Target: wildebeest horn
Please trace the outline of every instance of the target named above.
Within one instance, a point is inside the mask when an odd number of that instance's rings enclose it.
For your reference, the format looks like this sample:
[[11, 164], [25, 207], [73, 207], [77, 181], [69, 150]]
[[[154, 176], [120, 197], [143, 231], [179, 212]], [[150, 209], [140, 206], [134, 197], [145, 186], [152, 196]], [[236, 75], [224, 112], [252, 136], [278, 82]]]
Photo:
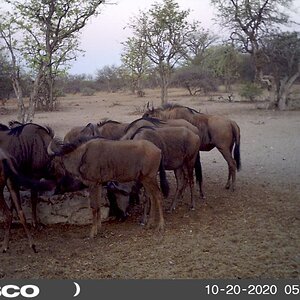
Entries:
[[154, 110], [153, 100], [152, 103], [151, 111], [155, 111]]
[[149, 101], [148, 101], [146, 106], [148, 110], [150, 109], [150, 105]]
[[47, 148], [47, 151], [48, 155], [53, 156], [55, 156], [55, 152], [51, 149], [53, 140], [49, 143], [49, 144]]
[[60, 151], [61, 146], [62, 148], [63, 143], [61, 139], [57, 137], [54, 137], [49, 144], [47, 148], [47, 151], [48, 155], [53, 156], [59, 155]]

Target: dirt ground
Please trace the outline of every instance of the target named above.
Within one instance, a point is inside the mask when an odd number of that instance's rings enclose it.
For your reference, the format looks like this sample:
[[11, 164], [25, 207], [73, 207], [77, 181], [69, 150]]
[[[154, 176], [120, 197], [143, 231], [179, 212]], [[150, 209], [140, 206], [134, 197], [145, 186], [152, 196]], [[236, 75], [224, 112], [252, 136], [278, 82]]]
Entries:
[[[88, 238], [90, 226], [74, 226], [63, 224], [48, 226], [41, 231], [33, 232], [39, 253], [35, 254], [29, 249], [23, 229], [19, 225], [13, 228], [9, 252], [1, 255], [0, 278], [45, 279], [85, 279], [118, 278], [130, 279], [147, 278], [167, 279], [178, 278], [219, 279], [300, 278], [300, 159], [299, 155], [300, 143], [300, 111], [277, 112], [256, 109], [254, 104], [242, 102], [233, 103], [208, 101], [203, 98], [186, 96], [184, 91], [171, 89], [169, 101], [190, 106], [204, 113], [224, 115], [236, 121], [241, 129], [241, 147], [242, 169], [237, 175], [237, 188], [235, 193], [224, 189], [227, 177], [227, 165], [217, 150], [202, 154], [206, 204], [197, 199], [195, 211], [188, 211], [188, 192], [173, 214], [165, 213], [166, 231], [161, 235], [152, 230], [147, 230], [140, 226], [141, 207], [136, 206], [128, 219], [124, 222], [111, 221], [103, 223], [101, 234], [93, 240]], [[146, 96], [141, 98], [125, 93], [100, 93], [94, 96], [86, 97], [74, 95], [60, 99], [59, 111], [51, 113], [37, 113], [34, 122], [42, 124], [50, 125], [61, 138], [71, 127], [98, 121], [105, 118], [121, 121], [131, 121], [140, 116], [147, 101], [159, 106], [159, 91], [146, 91]], [[15, 106], [12, 102], [8, 102], [0, 117], [0, 123], [6, 123], [16, 117]], [[168, 207], [175, 192], [174, 177], [172, 173], [167, 173], [171, 183], [171, 194], [168, 200], [164, 202], [164, 208]], [[3, 240], [3, 225], [0, 229], [0, 240]]]

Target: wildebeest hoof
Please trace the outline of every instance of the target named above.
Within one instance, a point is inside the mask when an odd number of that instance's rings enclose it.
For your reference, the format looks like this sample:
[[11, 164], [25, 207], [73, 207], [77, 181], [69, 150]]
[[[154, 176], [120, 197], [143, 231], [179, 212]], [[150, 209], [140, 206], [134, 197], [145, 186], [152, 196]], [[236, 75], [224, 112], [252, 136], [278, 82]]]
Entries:
[[175, 207], [170, 207], [167, 211], [167, 213], [173, 213], [171, 212], [175, 211]]
[[164, 231], [165, 227], [164, 225], [158, 225], [156, 229], [157, 232], [162, 233]]
[[152, 229], [154, 227], [154, 223], [152, 222], [147, 222], [147, 224], [145, 226], [146, 229]]
[[34, 253], [38, 253], [37, 249], [36, 251], [36, 246], [34, 244], [30, 247], [33, 249]]
[[35, 230], [40, 231], [46, 228], [46, 225], [42, 223], [36, 223], [32, 224], [32, 226]]
[[94, 230], [92, 230], [90, 234], [90, 239], [94, 239], [97, 235], [96, 231], [95, 233]]

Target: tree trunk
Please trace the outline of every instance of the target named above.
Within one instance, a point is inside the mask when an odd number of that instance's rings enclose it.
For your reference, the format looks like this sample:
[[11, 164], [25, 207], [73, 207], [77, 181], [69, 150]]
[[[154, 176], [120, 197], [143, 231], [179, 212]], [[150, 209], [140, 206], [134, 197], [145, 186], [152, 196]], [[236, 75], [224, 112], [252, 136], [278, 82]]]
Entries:
[[53, 111], [54, 109], [54, 95], [53, 91], [54, 87], [54, 81], [52, 77], [52, 75], [50, 75], [48, 81], [48, 86], [49, 92], [48, 90], [49, 100], [48, 98], [49, 103], [48, 110]]
[[43, 76], [43, 72], [41, 68], [39, 71], [39, 72], [36, 77], [34, 82], [33, 89], [30, 95], [29, 101], [29, 105], [27, 114], [26, 118], [26, 122], [32, 122], [34, 117], [36, 105], [38, 97], [39, 90], [40, 88], [40, 84]]
[[300, 75], [300, 70], [298, 70], [294, 75], [289, 78], [286, 76], [284, 79], [280, 80], [280, 86], [278, 94], [278, 101], [277, 106], [279, 110], [286, 110], [288, 107], [288, 95], [292, 86], [296, 80]]
[[287, 96], [289, 91], [287, 90], [289, 89], [287, 85], [288, 80], [287, 76], [281, 80], [280, 81], [280, 85], [277, 90], [278, 91], [276, 96], [277, 100], [277, 104], [276, 105], [279, 110], [286, 110], [287, 108]]
[[15, 76], [12, 80], [13, 88], [17, 98], [18, 112], [17, 120], [22, 123], [26, 122], [25, 121], [25, 105], [24, 105], [22, 89], [21, 87], [19, 78], [15, 78]]
[[169, 79], [169, 75], [164, 72], [162, 72], [160, 73], [161, 81], [161, 103], [164, 104], [168, 102], [168, 91]]

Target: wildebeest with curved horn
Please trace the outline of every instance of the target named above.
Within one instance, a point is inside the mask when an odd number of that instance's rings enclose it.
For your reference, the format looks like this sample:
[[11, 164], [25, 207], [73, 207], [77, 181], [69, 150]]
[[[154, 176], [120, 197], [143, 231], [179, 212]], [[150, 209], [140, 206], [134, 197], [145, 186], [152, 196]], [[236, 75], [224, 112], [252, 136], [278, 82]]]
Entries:
[[48, 153], [57, 156], [55, 159], [60, 161], [63, 166], [68, 172], [81, 181], [89, 188], [90, 200], [93, 216], [93, 222], [90, 237], [96, 237], [98, 230], [98, 225], [101, 226], [101, 218], [99, 204], [101, 196], [101, 190], [99, 186], [109, 181], [116, 181], [123, 182], [138, 181], [142, 183], [151, 200], [151, 205], [149, 227], [154, 222], [155, 212], [157, 206], [159, 214], [158, 229], [161, 230], [164, 228], [164, 221], [162, 207], [162, 196], [156, 179], [159, 170], [162, 190], [167, 190], [168, 187], [163, 166], [161, 163], [161, 151], [153, 144], [147, 141], [114, 141], [97, 138], [89, 139], [84, 138], [78, 140], [72, 144], [58, 145], [54, 139], [48, 147]]
[[176, 206], [176, 203], [181, 196], [187, 185], [189, 184], [191, 201], [191, 209], [195, 209], [195, 200], [193, 194], [194, 183], [193, 174], [193, 170], [195, 166], [196, 177], [199, 182], [200, 191], [201, 193], [201, 184], [202, 178], [199, 154], [200, 141], [199, 136], [194, 133], [190, 130], [184, 127], [152, 127], [146, 126], [138, 127], [139, 123], [141, 125], [145, 123], [145, 120], [141, 119], [133, 122], [131, 127], [127, 127], [127, 132], [122, 139], [147, 140], [151, 142], [162, 150], [163, 160], [164, 166], [166, 170], [174, 170], [177, 186], [175, 196], [173, 199], [170, 211], [174, 210]]
[[[0, 147], [10, 155], [16, 162], [16, 169], [22, 176], [38, 180], [42, 178], [46, 178], [51, 179], [49, 172], [49, 168], [51, 163], [51, 158], [47, 152], [47, 148], [54, 135], [53, 129], [32, 123], [29, 123], [16, 126], [10, 129], [4, 125], [0, 125]], [[36, 210], [38, 194], [36, 190], [32, 189], [31, 192], [32, 216], [32, 223], [35, 228], [37, 225], [37, 219]]]
[[[184, 119], [188, 121], [198, 128], [201, 140], [200, 151], [209, 151], [216, 147], [222, 154], [228, 165], [228, 179], [225, 187], [229, 190], [230, 186], [233, 191], [235, 188], [236, 170], [240, 170], [241, 165], [240, 156], [240, 129], [236, 122], [227, 118], [221, 116], [204, 114], [198, 112], [194, 109], [176, 104], [168, 103], [155, 109], [152, 107], [142, 116], [146, 117], [150, 116], [159, 118], [164, 120], [169, 119]], [[233, 153], [234, 159], [232, 156], [232, 149]]]

